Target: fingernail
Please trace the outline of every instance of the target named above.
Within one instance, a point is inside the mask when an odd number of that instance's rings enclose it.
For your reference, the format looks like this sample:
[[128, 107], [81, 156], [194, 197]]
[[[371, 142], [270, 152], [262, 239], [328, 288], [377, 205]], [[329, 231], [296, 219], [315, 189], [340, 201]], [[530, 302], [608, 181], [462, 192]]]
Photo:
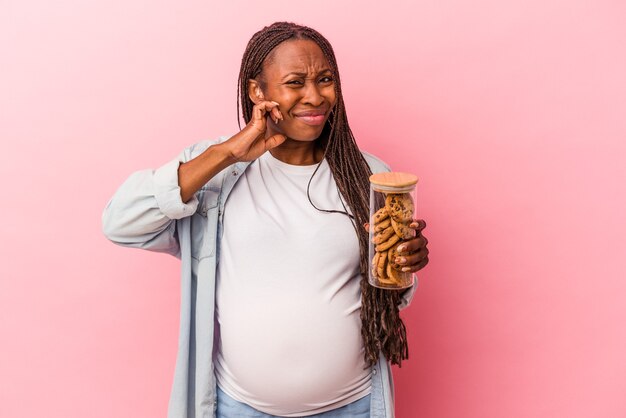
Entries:
[[398, 264], [402, 264], [406, 263], [406, 258], [404, 257], [397, 257], [396, 259], [396, 263]]
[[401, 252], [402, 252], [406, 251], [406, 247], [405, 245], [401, 245], [398, 247], [398, 251]]
[[271, 101], [271, 103], [273, 103], [277, 105], [278, 105], [280, 104], [274, 101]]
[[404, 272], [409, 272], [411, 270], [410, 267], [404, 267], [400, 270]]

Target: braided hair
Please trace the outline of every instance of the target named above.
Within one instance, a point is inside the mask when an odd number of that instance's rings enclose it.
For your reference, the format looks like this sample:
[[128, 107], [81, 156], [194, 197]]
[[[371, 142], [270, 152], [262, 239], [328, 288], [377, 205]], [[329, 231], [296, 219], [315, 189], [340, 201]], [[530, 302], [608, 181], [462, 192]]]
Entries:
[[360, 285], [362, 301], [360, 314], [362, 323], [361, 333], [365, 349], [365, 361], [370, 366], [377, 362], [380, 351], [393, 364], [401, 365], [401, 361], [408, 358], [408, 347], [405, 326], [399, 315], [400, 291], [378, 289], [368, 284], [368, 234], [363, 225], [369, 221], [369, 178], [371, 171], [356, 143], [348, 123], [335, 55], [329, 42], [320, 33], [308, 27], [288, 22], [277, 22], [255, 33], [250, 40], [243, 55], [238, 82], [237, 103], [246, 124], [251, 120], [253, 104], [248, 95], [247, 82], [261, 74], [263, 65], [269, 54], [280, 44], [288, 40], [304, 39], [313, 41], [320, 47], [330, 66], [335, 83], [336, 103], [320, 137], [316, 141], [324, 151], [324, 155], [336, 182], [339, 192], [353, 215], [353, 224], [358, 238], [360, 249], [360, 270], [362, 277]]

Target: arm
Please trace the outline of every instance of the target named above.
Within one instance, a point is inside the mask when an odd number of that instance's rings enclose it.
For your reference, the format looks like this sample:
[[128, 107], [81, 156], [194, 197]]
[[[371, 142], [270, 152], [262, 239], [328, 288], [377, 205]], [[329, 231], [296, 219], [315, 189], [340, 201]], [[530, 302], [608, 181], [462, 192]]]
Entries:
[[[144, 170], [133, 173], [120, 187], [105, 207], [102, 218], [102, 226], [105, 236], [113, 242], [120, 245], [167, 253], [177, 256], [179, 252], [179, 245], [176, 233], [176, 220], [192, 215], [196, 211], [198, 204], [195, 194], [202, 185], [195, 186], [199, 178], [209, 180], [227, 165], [227, 160], [223, 157], [218, 144], [212, 144], [196, 158], [192, 158], [197, 146], [193, 146], [185, 150], [176, 158], [156, 170]], [[181, 167], [190, 167], [185, 171], [181, 177]], [[183, 201], [181, 194], [187, 192], [187, 199]], [[185, 185], [184, 192], [181, 184]]]
[[195, 146], [187, 149], [176, 159], [155, 170], [144, 170], [135, 173], [128, 178], [116, 192], [105, 208], [102, 219], [102, 226], [105, 236], [116, 244], [162, 252], [178, 256], [180, 251], [175, 220], [190, 216], [196, 211], [198, 204], [195, 194], [205, 184], [227, 166], [238, 161], [250, 161], [285, 141], [286, 137], [278, 134], [266, 138], [267, 117], [273, 113], [275, 117], [282, 117], [275, 102], [262, 101], [254, 106], [252, 119], [242, 131], [220, 144], [214, 143], [194, 158]]

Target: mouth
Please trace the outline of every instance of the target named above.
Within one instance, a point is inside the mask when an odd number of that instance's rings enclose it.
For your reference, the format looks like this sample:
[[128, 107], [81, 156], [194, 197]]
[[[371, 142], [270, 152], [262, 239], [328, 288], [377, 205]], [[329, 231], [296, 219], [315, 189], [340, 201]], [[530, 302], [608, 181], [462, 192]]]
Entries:
[[294, 113], [294, 117], [308, 125], [314, 126], [318, 126], [324, 123], [326, 116], [326, 112], [322, 110], [312, 110], [310, 111], [305, 111]]

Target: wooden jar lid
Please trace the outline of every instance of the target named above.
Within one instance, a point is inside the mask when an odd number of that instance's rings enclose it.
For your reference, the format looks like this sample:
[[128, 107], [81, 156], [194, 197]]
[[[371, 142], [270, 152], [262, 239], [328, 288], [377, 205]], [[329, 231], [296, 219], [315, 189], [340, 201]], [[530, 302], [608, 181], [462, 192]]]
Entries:
[[381, 186], [384, 188], [406, 188], [415, 185], [418, 181], [418, 176], [409, 173], [397, 172], [382, 172], [380, 173], [372, 174], [369, 179], [369, 180], [372, 185]]

